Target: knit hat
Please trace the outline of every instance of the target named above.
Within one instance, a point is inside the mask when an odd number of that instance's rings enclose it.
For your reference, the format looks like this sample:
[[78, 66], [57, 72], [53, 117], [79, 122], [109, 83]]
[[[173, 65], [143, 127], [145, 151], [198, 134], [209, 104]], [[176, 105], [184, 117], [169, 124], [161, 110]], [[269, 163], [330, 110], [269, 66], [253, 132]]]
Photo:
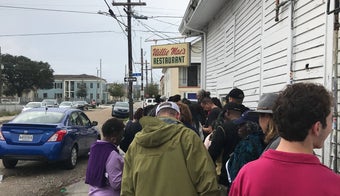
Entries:
[[158, 114], [161, 109], [167, 108], [171, 108], [175, 110], [179, 113], [180, 113], [180, 110], [177, 104], [173, 102], [169, 101], [168, 102], [164, 102], [159, 104], [156, 109], [156, 115]]
[[238, 99], [243, 99], [244, 97], [244, 93], [241, 89], [235, 88], [231, 90], [228, 95], [230, 97]]

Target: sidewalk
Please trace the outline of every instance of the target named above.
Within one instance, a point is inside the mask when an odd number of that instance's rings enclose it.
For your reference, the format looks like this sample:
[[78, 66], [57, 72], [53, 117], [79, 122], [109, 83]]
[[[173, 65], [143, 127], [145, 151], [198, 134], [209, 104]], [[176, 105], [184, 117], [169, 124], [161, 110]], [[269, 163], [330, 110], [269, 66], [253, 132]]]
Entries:
[[2, 123], [7, 122], [14, 118], [16, 116], [2, 116], [4, 117], [0, 117], [0, 124], [4, 124]]
[[88, 186], [89, 185], [85, 184], [85, 179], [82, 179], [81, 181], [70, 185], [64, 188], [66, 189], [63, 191], [64, 195], [75, 196], [87, 196], [88, 194]]

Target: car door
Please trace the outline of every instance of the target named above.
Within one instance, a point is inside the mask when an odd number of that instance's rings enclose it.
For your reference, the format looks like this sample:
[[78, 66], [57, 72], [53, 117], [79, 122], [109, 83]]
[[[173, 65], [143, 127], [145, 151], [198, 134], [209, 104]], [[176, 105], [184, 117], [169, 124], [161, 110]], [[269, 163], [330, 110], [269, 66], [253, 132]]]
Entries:
[[82, 122], [83, 127], [85, 136], [85, 141], [84, 151], [89, 151], [91, 145], [97, 140], [98, 132], [98, 131], [95, 126], [92, 126], [90, 119], [87, 117], [85, 113], [81, 112], [79, 112], [79, 118]]
[[87, 146], [86, 135], [87, 135], [85, 125], [84, 127], [83, 122], [81, 119], [80, 115], [78, 111], [75, 111], [71, 113], [69, 117], [69, 122], [67, 123], [71, 126], [72, 132], [71, 134], [74, 136], [74, 141], [75, 139], [78, 144], [78, 152], [79, 154], [83, 154], [84, 146]]

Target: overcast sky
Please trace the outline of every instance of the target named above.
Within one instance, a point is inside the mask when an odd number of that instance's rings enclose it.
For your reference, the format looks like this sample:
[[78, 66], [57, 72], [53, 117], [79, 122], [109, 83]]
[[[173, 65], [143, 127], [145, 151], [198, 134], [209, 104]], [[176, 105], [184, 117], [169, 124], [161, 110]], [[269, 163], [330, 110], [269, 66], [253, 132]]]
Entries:
[[[80, 74], [97, 75], [97, 71], [100, 67], [100, 59], [102, 59], [102, 77], [109, 82], [122, 82], [128, 65], [128, 50], [127, 37], [123, 32], [124, 27], [111, 17], [105, 15], [97, 14], [98, 11], [108, 12], [108, 8], [104, 0], [4, 0], [0, 0], [0, 16], [1, 20], [0, 37], [1, 54], [9, 54], [17, 56], [25, 56], [35, 61], [41, 61], [49, 63], [56, 74]], [[149, 20], [138, 20], [132, 19], [132, 35], [133, 61], [139, 63], [141, 47], [145, 50], [144, 59], [150, 61], [150, 46], [156, 42], [145, 40], [155, 40], [179, 37], [178, 29], [185, 11], [190, 0], [144, 0], [146, 6], [134, 6], [135, 14], [149, 16]], [[107, 2], [120, 21], [126, 24], [126, 15], [121, 6], [112, 6], [112, 0], [107, 0]], [[162, 72], [158, 69], [153, 72], [153, 80], [158, 83]], [[169, 41], [158, 41], [157, 44], [166, 44], [186, 40], [180, 39]], [[133, 73], [140, 73], [140, 65], [136, 63], [133, 67]], [[116, 0], [115, 2], [128, 2], [125, 0]], [[140, 0], [130, 0], [135, 3]], [[155, 33], [151, 31], [160, 31]]]

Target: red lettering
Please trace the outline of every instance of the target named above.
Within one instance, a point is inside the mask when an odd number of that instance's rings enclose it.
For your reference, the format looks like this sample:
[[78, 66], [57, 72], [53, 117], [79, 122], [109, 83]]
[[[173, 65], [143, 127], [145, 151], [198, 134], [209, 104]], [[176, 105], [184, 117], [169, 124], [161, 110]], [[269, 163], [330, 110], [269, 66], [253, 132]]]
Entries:
[[169, 54], [169, 50], [165, 48], [154, 48], [153, 51], [153, 56], [167, 56]]
[[172, 48], [171, 49], [171, 55], [184, 55], [185, 53], [185, 48], [182, 48], [174, 47]]

